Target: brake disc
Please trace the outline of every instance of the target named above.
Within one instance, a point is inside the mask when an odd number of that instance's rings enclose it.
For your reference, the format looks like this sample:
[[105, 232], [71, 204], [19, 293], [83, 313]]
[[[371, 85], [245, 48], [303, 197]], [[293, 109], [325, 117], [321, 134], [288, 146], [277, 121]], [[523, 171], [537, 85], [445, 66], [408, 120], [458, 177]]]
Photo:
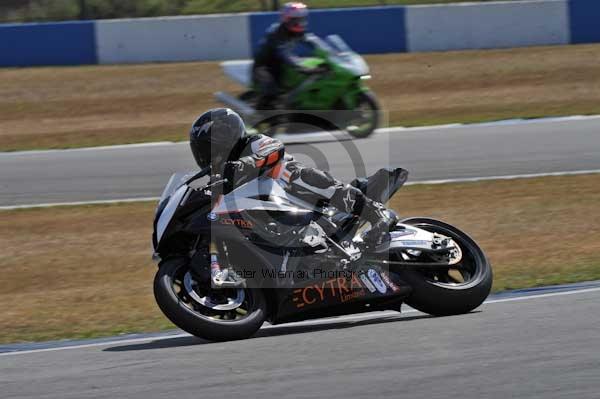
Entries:
[[200, 296], [194, 289], [195, 282], [189, 272], [187, 272], [184, 277], [184, 286], [187, 293], [193, 300], [205, 307], [215, 310], [233, 310], [239, 307], [243, 302], [245, 298], [245, 293], [243, 289], [236, 289], [236, 297], [227, 297], [227, 303], [220, 303], [214, 302], [210, 296]]

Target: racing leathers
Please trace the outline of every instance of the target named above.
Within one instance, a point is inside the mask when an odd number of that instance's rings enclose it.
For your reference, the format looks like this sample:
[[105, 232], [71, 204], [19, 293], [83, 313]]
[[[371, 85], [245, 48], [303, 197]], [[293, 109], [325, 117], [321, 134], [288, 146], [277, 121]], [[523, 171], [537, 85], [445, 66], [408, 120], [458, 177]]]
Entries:
[[301, 62], [301, 58], [294, 55], [294, 48], [300, 42], [306, 42], [305, 37], [306, 33], [297, 33], [291, 32], [286, 28], [284, 24], [273, 24], [267, 32], [265, 37], [262, 41], [258, 50], [255, 55], [252, 73], [252, 78], [259, 92], [260, 96], [256, 108], [260, 110], [265, 110], [270, 108], [282, 89], [283, 68], [287, 65], [305, 73], [319, 72], [312, 69], [304, 67]]
[[305, 166], [286, 153], [284, 145], [278, 140], [262, 135], [251, 135], [242, 138], [237, 144], [224, 168], [224, 177], [233, 182], [234, 187], [266, 173], [273, 178], [281, 181], [286, 191], [309, 203], [323, 202], [333, 206], [341, 211], [361, 217], [370, 222], [372, 227], [363, 237], [364, 241], [368, 244], [374, 245], [385, 239], [390, 229], [398, 221], [394, 213], [389, 211], [381, 204], [370, 199], [358, 188], [335, 179], [327, 172], [314, 168]]

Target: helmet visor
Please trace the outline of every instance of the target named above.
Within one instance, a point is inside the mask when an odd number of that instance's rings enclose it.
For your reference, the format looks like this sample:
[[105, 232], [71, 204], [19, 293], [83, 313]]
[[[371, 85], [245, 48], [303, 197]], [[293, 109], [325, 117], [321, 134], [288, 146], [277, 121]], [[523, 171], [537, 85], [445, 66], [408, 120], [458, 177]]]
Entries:
[[306, 29], [308, 23], [307, 22], [307, 18], [305, 17], [292, 17], [287, 20], [287, 21], [286, 25], [290, 31], [295, 32], [304, 32]]
[[210, 143], [204, 142], [206, 143], [190, 143], [191, 150], [194, 158], [196, 162], [201, 168], [205, 168], [210, 165], [211, 157], [211, 148]]

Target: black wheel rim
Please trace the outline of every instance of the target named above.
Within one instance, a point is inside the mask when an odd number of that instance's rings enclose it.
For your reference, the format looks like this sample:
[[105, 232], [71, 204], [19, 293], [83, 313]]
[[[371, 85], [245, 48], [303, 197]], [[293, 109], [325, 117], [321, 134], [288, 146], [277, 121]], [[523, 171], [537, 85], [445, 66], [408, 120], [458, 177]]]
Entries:
[[434, 225], [427, 224], [415, 225], [415, 226], [431, 232], [442, 234], [451, 238], [460, 248], [462, 252], [462, 258], [460, 262], [447, 268], [425, 269], [417, 269], [421, 273], [430, 284], [449, 289], [462, 289], [469, 288], [479, 283], [484, 272], [484, 263], [478, 249], [462, 235], [449, 229]]
[[[169, 287], [177, 298], [179, 305], [184, 307], [196, 314], [197, 316], [211, 321], [228, 322], [237, 322], [247, 318], [252, 314], [255, 309], [255, 300], [250, 290], [244, 289], [244, 298], [241, 304], [234, 309], [228, 310], [219, 310], [204, 306], [189, 295], [184, 283], [185, 276], [189, 271], [186, 265], [181, 265], [176, 269], [172, 275], [169, 283]], [[201, 297], [209, 296], [214, 303], [223, 303], [229, 298], [237, 297], [237, 289], [213, 289], [209, 286], [204, 287], [194, 281], [193, 288], [197, 295]]]

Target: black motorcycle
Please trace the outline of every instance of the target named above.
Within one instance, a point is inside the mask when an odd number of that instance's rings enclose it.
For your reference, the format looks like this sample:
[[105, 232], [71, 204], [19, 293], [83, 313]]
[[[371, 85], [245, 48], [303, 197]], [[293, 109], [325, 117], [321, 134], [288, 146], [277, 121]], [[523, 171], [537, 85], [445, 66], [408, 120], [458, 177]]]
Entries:
[[[208, 168], [192, 176], [179, 174], [173, 176], [164, 191], [156, 211], [153, 235], [154, 257], [160, 263], [154, 282], [154, 294], [160, 309], [178, 327], [196, 336], [215, 341], [242, 339], [252, 336], [265, 321], [274, 324], [364, 312], [400, 309], [402, 303], [429, 314], [439, 316], [467, 313], [479, 306], [489, 294], [492, 284], [492, 269], [485, 255], [475, 241], [454, 226], [430, 218], [409, 218], [398, 223], [387, 240], [372, 248], [365, 246], [361, 237], [367, 224], [359, 217], [342, 212], [325, 204], [311, 204], [285, 191], [283, 182], [269, 175], [261, 176], [235, 188], [226, 189], [227, 181], [211, 175]], [[384, 203], [407, 181], [407, 171], [382, 169], [369, 178], [356, 179], [351, 183], [372, 199]]]

